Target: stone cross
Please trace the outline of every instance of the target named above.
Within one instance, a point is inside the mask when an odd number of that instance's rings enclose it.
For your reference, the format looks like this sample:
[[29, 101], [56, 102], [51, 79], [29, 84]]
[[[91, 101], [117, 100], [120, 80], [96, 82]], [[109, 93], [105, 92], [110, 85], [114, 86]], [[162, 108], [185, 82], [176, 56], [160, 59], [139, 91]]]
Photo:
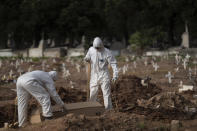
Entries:
[[192, 78], [192, 69], [190, 67], [188, 71], [189, 71], [189, 75], [188, 73], [189, 77], [190, 81]]
[[181, 89], [183, 86], [183, 82], [181, 80], [179, 86]]
[[123, 70], [123, 74], [125, 74], [128, 69], [128, 65], [124, 65], [122, 69]]
[[147, 60], [145, 60], [144, 63], [145, 66], [149, 65], [148, 64]]
[[56, 59], [54, 57], [53, 62], [54, 63], [56, 63]]
[[70, 82], [71, 87], [73, 90], [74, 86], [74, 84], [71, 80]]
[[21, 77], [23, 71], [20, 67], [17, 71]]
[[10, 70], [9, 75], [10, 78], [12, 78], [13, 74], [13, 72], [14, 71]]
[[181, 58], [176, 54], [175, 58], [177, 66], [179, 64], [180, 60], [179, 58]]
[[81, 65], [77, 64], [76, 63], [76, 68], [78, 72], [79, 74], [80, 72]]
[[129, 58], [127, 56], [125, 59], [126, 62], [129, 62]]
[[32, 71], [32, 67], [31, 65], [28, 69], [28, 72], [31, 72]]
[[183, 59], [183, 66], [186, 71], [187, 65], [187, 59]]
[[16, 60], [15, 66], [17, 69], [19, 65], [20, 65], [18, 60]]
[[42, 64], [42, 69], [44, 72], [45, 68], [45, 61], [43, 61]]
[[169, 85], [170, 84], [172, 83], [172, 78], [175, 76], [171, 75], [171, 72], [169, 70], [167, 75], [166, 73], [166, 78], [168, 78]]
[[191, 56], [188, 54], [185, 56], [185, 59], [189, 61], [189, 60]]
[[159, 67], [159, 66], [156, 62], [153, 66], [155, 71], [157, 71]]
[[138, 67], [137, 66], [137, 64], [135, 60], [133, 63], [134, 68]]
[[177, 72], [179, 71], [179, 67], [178, 67], [174, 69], [176, 73]]

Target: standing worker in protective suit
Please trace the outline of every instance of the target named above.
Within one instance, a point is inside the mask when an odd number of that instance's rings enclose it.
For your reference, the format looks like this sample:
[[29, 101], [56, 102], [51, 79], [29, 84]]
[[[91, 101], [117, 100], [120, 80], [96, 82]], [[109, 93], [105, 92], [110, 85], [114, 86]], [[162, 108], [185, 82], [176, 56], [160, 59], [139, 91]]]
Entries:
[[97, 97], [98, 91], [100, 85], [103, 93], [104, 103], [105, 109], [112, 109], [111, 93], [110, 84], [110, 74], [108, 68], [108, 64], [110, 64], [113, 70], [113, 75], [112, 82], [114, 82], [116, 81], [118, 77], [118, 73], [117, 64], [116, 60], [112, 54], [108, 49], [103, 46], [102, 40], [98, 37], [96, 37], [93, 42], [93, 47], [90, 47], [84, 59], [86, 60], [84, 61], [90, 62], [91, 66], [91, 70], [90, 89], [90, 101], [96, 101]]
[[20, 127], [24, 126], [27, 120], [27, 113], [28, 101], [31, 95], [39, 102], [42, 107], [42, 114], [46, 119], [50, 119], [52, 116], [52, 108], [51, 106], [50, 95], [56, 103], [61, 106], [63, 110], [67, 110], [66, 109], [63, 102], [57, 93], [55, 88], [54, 85], [54, 80], [57, 80], [57, 72], [55, 71], [46, 72], [42, 71], [33, 71], [24, 74], [17, 79], [17, 88], [18, 108], [18, 117], [19, 127]]

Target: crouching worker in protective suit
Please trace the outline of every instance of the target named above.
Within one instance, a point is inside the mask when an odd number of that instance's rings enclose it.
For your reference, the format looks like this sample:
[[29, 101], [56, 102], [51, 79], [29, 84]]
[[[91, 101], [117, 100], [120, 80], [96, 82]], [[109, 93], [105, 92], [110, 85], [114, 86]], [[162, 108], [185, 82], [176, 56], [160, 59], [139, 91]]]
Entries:
[[96, 101], [98, 92], [99, 85], [100, 86], [103, 93], [104, 103], [105, 109], [112, 109], [111, 93], [110, 84], [110, 74], [108, 68], [108, 64], [110, 64], [113, 70], [113, 75], [112, 82], [114, 82], [117, 80], [118, 76], [117, 62], [112, 54], [108, 49], [103, 46], [102, 40], [98, 37], [96, 37], [93, 42], [93, 47], [90, 47], [84, 59], [86, 60], [84, 61], [90, 62], [91, 66], [91, 70], [90, 89], [90, 101]]
[[61, 106], [61, 107], [65, 112], [66, 110], [66, 109], [63, 102], [57, 93], [55, 88], [54, 85], [54, 81], [57, 80], [57, 72], [55, 71], [46, 72], [42, 71], [33, 71], [24, 74], [17, 79], [17, 88], [18, 108], [18, 117], [19, 127], [21, 127], [25, 125], [27, 120], [27, 113], [28, 101], [31, 95], [39, 102], [42, 107], [42, 115], [47, 119], [53, 118], [52, 117], [52, 108], [50, 99], [50, 95], [56, 103]]

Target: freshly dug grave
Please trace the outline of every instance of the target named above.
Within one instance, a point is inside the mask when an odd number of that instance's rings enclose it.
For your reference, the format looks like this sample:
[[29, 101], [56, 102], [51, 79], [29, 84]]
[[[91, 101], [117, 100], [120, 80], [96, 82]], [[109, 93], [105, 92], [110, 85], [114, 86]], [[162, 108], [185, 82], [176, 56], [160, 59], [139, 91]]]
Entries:
[[5, 122], [10, 123], [12, 123], [17, 120], [17, 115], [16, 117], [17, 113], [16, 113], [17, 111], [15, 107], [14, 102], [15, 101], [10, 101], [4, 102], [4, 101], [2, 102], [1, 100], [0, 105], [0, 128], [3, 127]]
[[[0, 101], [0, 127], [3, 127], [6, 122], [10, 124], [16, 122], [18, 118], [17, 116], [18, 112], [17, 110], [17, 106], [14, 105], [14, 100], [9, 100], [4, 101]], [[57, 91], [61, 98], [65, 103], [70, 103], [86, 101], [86, 93], [75, 89], [65, 89], [61, 87], [57, 87]], [[32, 110], [34, 110], [36, 108], [40, 107], [40, 106], [37, 101], [33, 98], [31, 98], [29, 102], [28, 109], [28, 116], [30, 116]], [[52, 99], [52, 105], [56, 104], [55, 103]]]
[[159, 118], [163, 118], [180, 119], [190, 119], [195, 116], [197, 107], [195, 104], [190, 101], [186, 99], [182, 96], [181, 95], [174, 92], [163, 92], [165, 93], [161, 93], [153, 97], [148, 100], [142, 100], [144, 99], [138, 100], [138, 106], [142, 107], [148, 110], [150, 110], [151, 109], [155, 111], [151, 113], [151, 117]]
[[155, 85], [150, 83], [147, 87], [142, 86], [141, 83], [141, 79], [135, 76], [123, 76], [116, 84], [112, 86], [112, 97], [114, 108], [121, 112], [135, 113], [147, 116], [148, 119], [166, 119], [170, 120], [175, 119], [192, 119], [191, 114], [194, 115], [193, 113], [189, 112], [190, 108], [192, 111], [196, 106], [191, 101], [187, 100], [182, 96], [178, 94], [170, 92], [171, 93], [161, 93], [161, 89], [159, 88]]
[[113, 103], [116, 109], [123, 112], [128, 112], [128, 111], [136, 106], [136, 103], [138, 99], [144, 99], [146, 100], [161, 92], [162, 90], [155, 85], [150, 83], [149, 84], [148, 86], [142, 86], [141, 83], [141, 79], [135, 76], [129, 75], [131, 76], [124, 76], [119, 79], [116, 84], [112, 85], [112, 97]]

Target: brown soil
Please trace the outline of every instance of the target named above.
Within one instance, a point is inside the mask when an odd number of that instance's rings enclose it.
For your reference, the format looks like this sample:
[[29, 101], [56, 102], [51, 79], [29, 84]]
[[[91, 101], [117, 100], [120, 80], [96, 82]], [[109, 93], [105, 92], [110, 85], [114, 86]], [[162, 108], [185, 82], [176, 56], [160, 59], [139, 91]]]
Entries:
[[[193, 83], [188, 79], [187, 72], [180, 65], [180, 72], [175, 73], [173, 68], [178, 67], [174, 64], [174, 60], [163, 60], [157, 62], [160, 66], [158, 73], [154, 71], [150, 62], [147, 67], [144, 66], [143, 61], [138, 61], [137, 69], [129, 68], [126, 75], [120, 74], [119, 81], [112, 86], [112, 100], [114, 108], [114, 111], [109, 111], [100, 116], [93, 117], [83, 116], [68, 115], [61, 118], [35, 125], [29, 126], [21, 130], [24, 130], [78, 130], [82, 129], [97, 130], [170, 130], [170, 121], [176, 119], [180, 120], [183, 126], [180, 130], [191, 129], [197, 129], [196, 125], [197, 121], [195, 114], [191, 114], [185, 107], [191, 108], [192, 107], [196, 107], [197, 101], [193, 96], [196, 92], [191, 92], [177, 93], [178, 87], [180, 80], [185, 84], [191, 85]], [[75, 62], [81, 64], [81, 71], [79, 74], [77, 71], [74, 64], [67, 62], [63, 59], [58, 58], [54, 64], [50, 58], [45, 60], [48, 66], [44, 71], [49, 71], [55, 68], [59, 73], [59, 79], [56, 83], [57, 92], [66, 104], [75, 102], [86, 101], [86, 96], [87, 78], [85, 74], [85, 66], [81, 61]], [[8, 81], [1, 81], [0, 94], [0, 127], [2, 127], [4, 122], [12, 123], [14, 120], [14, 99], [17, 94], [10, 89], [15, 89], [15, 85], [12, 80]], [[20, 67], [26, 72], [31, 64], [34, 70], [42, 70], [41, 66], [42, 60], [31, 62], [24, 62]], [[14, 75], [19, 76], [17, 69], [9, 64], [11, 62], [15, 62], [16, 60], [9, 61], [5, 62], [7, 66], [3, 66], [0, 75], [9, 74], [10, 69], [13, 69]], [[140, 84], [141, 78], [145, 77], [149, 75], [152, 79], [148, 87], [145, 87]], [[66, 69], [69, 69], [71, 75], [66, 79], [62, 77], [62, 63], [66, 63]], [[168, 84], [168, 81], [165, 75], [168, 71], [172, 71], [173, 75], [175, 76], [172, 84]], [[35, 108], [39, 105], [35, 99], [30, 99], [29, 112], [34, 108]], [[127, 64], [132, 68], [132, 62], [119, 62], [119, 67]], [[102, 93], [100, 91], [99, 98], [100, 102], [103, 103]], [[72, 88], [70, 84], [71, 79], [74, 84], [74, 88]], [[176, 92], [169, 95], [164, 95], [169, 92]]]

